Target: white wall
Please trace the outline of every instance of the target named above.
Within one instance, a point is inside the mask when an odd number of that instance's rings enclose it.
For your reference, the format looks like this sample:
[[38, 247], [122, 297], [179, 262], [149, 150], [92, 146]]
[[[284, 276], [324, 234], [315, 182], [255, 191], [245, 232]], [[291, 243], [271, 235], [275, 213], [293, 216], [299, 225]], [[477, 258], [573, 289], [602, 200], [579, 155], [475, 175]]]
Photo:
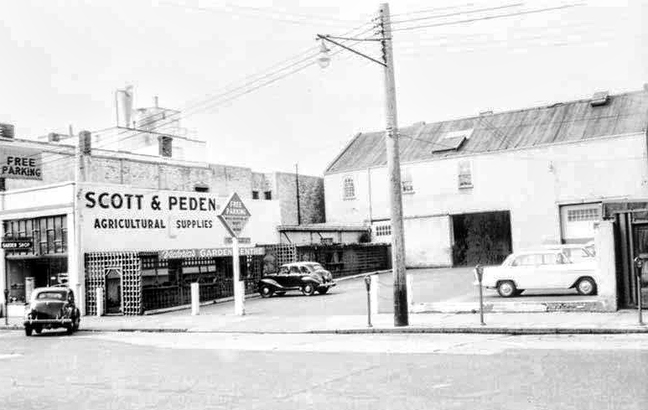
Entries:
[[[414, 194], [403, 194], [404, 217], [435, 218], [443, 215], [493, 211], [510, 211], [511, 217], [513, 250], [561, 240], [559, 205], [572, 203], [597, 202], [607, 199], [644, 198], [648, 196], [648, 165], [645, 134], [634, 135], [550, 145], [531, 149], [511, 150], [497, 153], [473, 154], [431, 161], [401, 164], [403, 169], [408, 168], [413, 180]], [[325, 175], [326, 211], [328, 223], [353, 223], [390, 218], [387, 167]], [[435, 236], [431, 236], [426, 228], [420, 227], [406, 232], [405, 246], [430, 249], [445, 245]], [[422, 251], [407, 251], [407, 265], [416, 266], [420, 264], [440, 265], [447, 261], [442, 253], [423, 256]], [[473, 189], [458, 189], [458, 162], [466, 160], [471, 162]], [[342, 199], [343, 180], [348, 175], [354, 176], [356, 183], [356, 200]], [[437, 227], [442, 238], [448, 237], [450, 226], [446, 224]]]

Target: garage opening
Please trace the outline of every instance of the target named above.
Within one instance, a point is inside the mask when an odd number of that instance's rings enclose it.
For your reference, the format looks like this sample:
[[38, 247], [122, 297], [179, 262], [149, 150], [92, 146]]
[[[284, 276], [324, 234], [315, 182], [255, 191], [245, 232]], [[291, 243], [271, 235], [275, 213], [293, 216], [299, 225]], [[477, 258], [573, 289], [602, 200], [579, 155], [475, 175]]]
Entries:
[[452, 215], [453, 239], [453, 266], [473, 266], [477, 264], [487, 265], [500, 264], [512, 251], [510, 216], [510, 211], [475, 213]]

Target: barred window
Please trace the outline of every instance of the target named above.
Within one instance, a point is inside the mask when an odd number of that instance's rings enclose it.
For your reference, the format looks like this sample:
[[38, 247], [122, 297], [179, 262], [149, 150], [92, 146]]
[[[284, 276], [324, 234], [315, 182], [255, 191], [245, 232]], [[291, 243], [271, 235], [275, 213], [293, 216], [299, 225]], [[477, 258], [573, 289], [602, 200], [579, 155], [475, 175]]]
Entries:
[[347, 177], [344, 179], [343, 186], [343, 198], [346, 199], [354, 199], [355, 197], [355, 188], [354, 181], [352, 177]]
[[567, 211], [567, 216], [568, 222], [594, 221], [598, 221], [600, 219], [599, 210], [598, 208], [587, 208], [583, 209], [575, 209]]
[[391, 225], [378, 225], [380, 226], [376, 226], [375, 229], [376, 236], [387, 236], [391, 235]]
[[465, 189], [473, 187], [472, 180], [471, 163], [468, 161], [460, 161], [458, 164], [458, 183], [459, 189]]

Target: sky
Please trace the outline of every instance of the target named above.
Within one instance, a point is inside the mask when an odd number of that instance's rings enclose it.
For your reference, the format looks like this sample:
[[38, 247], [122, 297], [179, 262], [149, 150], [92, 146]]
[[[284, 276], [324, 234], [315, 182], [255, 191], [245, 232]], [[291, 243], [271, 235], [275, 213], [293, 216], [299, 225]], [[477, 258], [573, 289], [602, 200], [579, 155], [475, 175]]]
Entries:
[[[315, 62], [318, 48], [317, 33], [356, 38], [376, 37], [371, 20], [377, 16], [379, 2], [330, 0], [325, 1], [115, 0], [1, 0], [0, 11], [0, 122], [15, 124], [17, 138], [32, 138], [69, 129], [97, 131], [115, 125], [114, 91], [128, 84], [134, 85], [136, 107], [153, 106], [153, 97], [158, 95], [161, 106], [182, 110], [181, 124], [207, 143], [208, 162], [248, 167], [257, 172], [293, 172], [297, 163], [301, 173], [320, 176], [356, 133], [385, 129], [384, 80], [382, 66], [330, 44], [332, 55], [329, 67], [322, 70]], [[391, 1], [398, 119], [400, 126], [472, 116], [486, 110], [503, 111], [590, 97], [596, 91], [624, 92], [641, 89], [648, 80], [648, 35], [641, 23], [648, 20], [648, 2], [640, 0], [435, 0]], [[380, 44], [374, 41], [350, 42], [346, 44], [373, 57], [380, 57]], [[573, 7], [492, 19], [480, 18], [569, 5]]]

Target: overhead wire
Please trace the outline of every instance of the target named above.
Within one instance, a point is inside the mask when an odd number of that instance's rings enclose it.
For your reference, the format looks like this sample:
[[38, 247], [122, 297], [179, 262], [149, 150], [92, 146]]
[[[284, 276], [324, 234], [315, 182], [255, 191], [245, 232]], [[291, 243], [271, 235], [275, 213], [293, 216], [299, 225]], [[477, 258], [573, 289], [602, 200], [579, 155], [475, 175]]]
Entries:
[[522, 2], [512, 3], [500, 6], [477, 9], [467, 10], [463, 11], [444, 14], [422, 17], [415, 18], [403, 20], [392, 20], [391, 23], [392, 25], [396, 25], [413, 22], [420, 21], [436, 19], [441, 19], [443, 18], [469, 14], [485, 12], [486, 11], [493, 11], [512, 8], [517, 8], [522, 6], [526, 3]]

